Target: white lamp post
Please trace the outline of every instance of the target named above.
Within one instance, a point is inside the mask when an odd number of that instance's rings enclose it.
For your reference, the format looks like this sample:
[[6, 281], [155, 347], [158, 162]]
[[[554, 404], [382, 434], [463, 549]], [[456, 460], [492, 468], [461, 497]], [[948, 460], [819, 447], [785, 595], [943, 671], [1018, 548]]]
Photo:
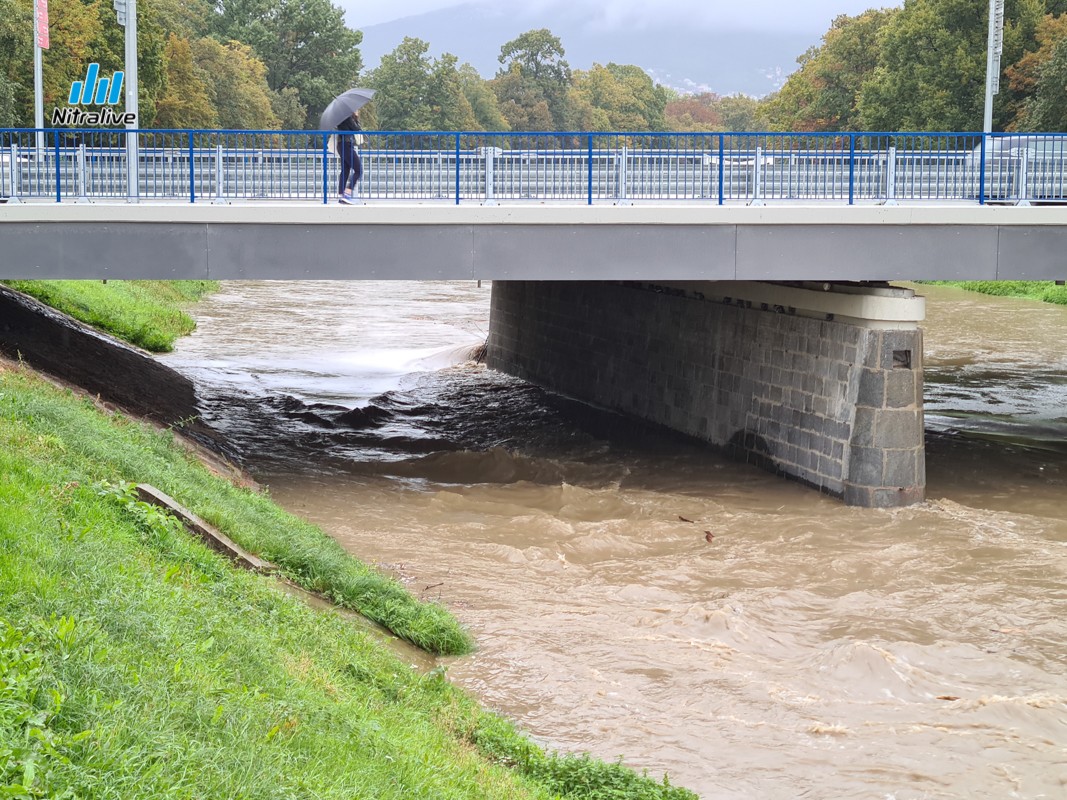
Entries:
[[43, 84], [43, 73], [42, 50], [50, 47], [48, 9], [47, 0], [35, 0], [33, 16], [34, 22], [34, 71], [35, 105], [34, 126], [37, 130], [36, 137], [37, 157], [40, 161], [44, 145]]
[[999, 92], [1000, 62], [1003, 44], [1004, 0], [989, 0], [989, 19], [986, 76], [986, 90], [984, 112], [983, 133], [990, 133], [992, 129], [993, 97]]
[[[125, 111], [134, 115], [134, 121], [126, 123], [127, 130], [135, 131], [139, 124], [137, 119], [138, 109], [137, 25], [137, 0], [113, 0], [113, 5], [116, 11], [119, 24], [125, 27], [125, 78], [126, 84]], [[139, 160], [137, 134], [132, 132], [127, 134], [127, 192], [129, 202], [135, 202], [139, 196]]]

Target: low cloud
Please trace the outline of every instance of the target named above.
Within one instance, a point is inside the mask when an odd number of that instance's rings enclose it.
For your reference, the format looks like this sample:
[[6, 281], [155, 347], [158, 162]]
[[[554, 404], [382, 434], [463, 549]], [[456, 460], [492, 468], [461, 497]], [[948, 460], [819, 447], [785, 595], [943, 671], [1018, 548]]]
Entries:
[[527, 0], [517, 8], [513, 0], [341, 0], [340, 5], [346, 9], [349, 24], [358, 28], [460, 5], [478, 5], [520, 17], [540, 20], [540, 24], [551, 26], [551, 16], [561, 14], [586, 16], [589, 25], [598, 29], [635, 31], [683, 26], [695, 28], [780, 31], [825, 31], [835, 16], [844, 13], [855, 15], [871, 7], [900, 6], [902, 1], [871, 2], [867, 0], [806, 0], [802, 2], [783, 2], [779, 0], [749, 0], [741, 4], [733, 0], [661, 0], [651, 3], [646, 0]]

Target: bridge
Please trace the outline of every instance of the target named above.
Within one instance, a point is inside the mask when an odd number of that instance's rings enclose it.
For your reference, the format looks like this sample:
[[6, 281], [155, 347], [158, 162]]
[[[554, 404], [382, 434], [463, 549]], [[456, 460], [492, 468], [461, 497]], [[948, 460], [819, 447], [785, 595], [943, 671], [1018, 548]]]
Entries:
[[486, 279], [494, 281], [487, 363], [564, 394], [694, 436], [743, 459], [860, 506], [898, 506], [922, 500], [925, 484], [922, 402], [922, 298], [885, 282], [900, 279], [1063, 279], [1067, 270], [1067, 154], [1063, 135], [891, 134], [696, 134], [372, 133], [362, 152], [365, 171], [356, 208], [332, 204], [337, 164], [321, 132], [0, 132], [0, 182], [8, 201], [0, 207], [2, 278], [291, 279]]

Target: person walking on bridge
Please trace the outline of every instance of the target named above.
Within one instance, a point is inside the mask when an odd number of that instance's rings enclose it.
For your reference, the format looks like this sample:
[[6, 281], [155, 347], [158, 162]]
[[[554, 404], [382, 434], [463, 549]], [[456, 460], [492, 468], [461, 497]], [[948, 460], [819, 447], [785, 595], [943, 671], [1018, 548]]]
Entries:
[[353, 192], [362, 175], [362, 163], [358, 148], [362, 145], [363, 138], [358, 111], [353, 111], [351, 115], [342, 120], [337, 126], [337, 130], [342, 133], [335, 135], [335, 149], [341, 160], [341, 169], [339, 179], [339, 192], [338, 203], [354, 205]]

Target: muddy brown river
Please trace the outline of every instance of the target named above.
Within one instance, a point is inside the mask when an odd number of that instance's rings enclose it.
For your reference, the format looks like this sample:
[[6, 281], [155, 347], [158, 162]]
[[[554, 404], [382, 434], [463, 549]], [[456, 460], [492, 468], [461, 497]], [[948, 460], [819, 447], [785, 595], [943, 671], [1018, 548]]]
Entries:
[[415, 594], [445, 603], [476, 634], [478, 653], [448, 662], [449, 676], [550, 747], [616, 759], [695, 790], [702, 798], [1067, 799], [1067, 309], [926, 286], [928, 502], [905, 510], [856, 509], [680, 440], [560, 398], [466, 360], [487, 332], [488, 283], [230, 283], [193, 311], [200, 327], [165, 360], [194, 379], [205, 416], [284, 507], [321, 525], [356, 555], [394, 572]]

